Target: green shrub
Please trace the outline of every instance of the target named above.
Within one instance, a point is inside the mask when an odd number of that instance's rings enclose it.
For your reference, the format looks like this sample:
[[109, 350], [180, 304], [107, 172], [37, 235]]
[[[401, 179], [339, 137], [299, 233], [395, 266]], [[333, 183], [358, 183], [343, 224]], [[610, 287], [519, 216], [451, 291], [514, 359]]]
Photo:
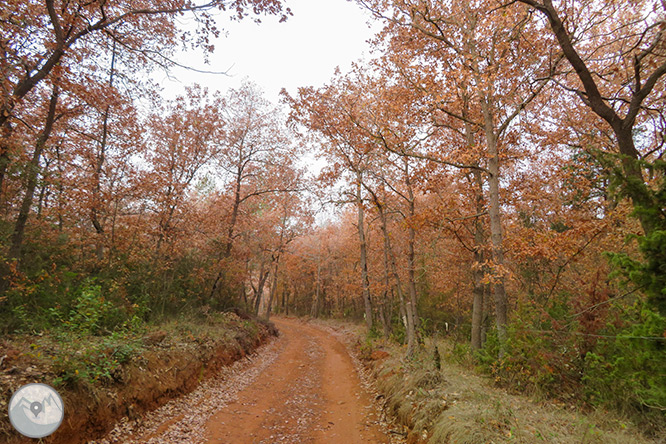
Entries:
[[57, 376], [53, 382], [56, 385], [72, 386], [78, 383], [94, 384], [99, 382], [107, 383], [113, 380], [114, 371], [123, 364], [128, 362], [134, 357], [140, 354], [143, 349], [143, 344], [140, 336], [126, 330], [127, 331], [119, 331], [95, 341], [88, 335], [74, 332], [62, 332], [55, 336], [58, 341], [64, 347], [53, 357], [53, 368]]
[[55, 310], [66, 317], [68, 313], [67, 309], [71, 306], [73, 295], [78, 294], [78, 289], [81, 284], [79, 275], [62, 268], [55, 267], [49, 270], [41, 270], [32, 275], [26, 273], [20, 274], [14, 279], [13, 284], [0, 298], [0, 334], [12, 332], [39, 332], [63, 325], [63, 319], [55, 316]]
[[[456, 342], [453, 346], [451, 353], [451, 357], [452, 361], [461, 365], [466, 365], [469, 363], [469, 359], [471, 352], [471, 347], [469, 343]], [[436, 354], [438, 355], [439, 353], [435, 347]]]
[[102, 288], [98, 285], [88, 285], [83, 288], [80, 294], [74, 302], [74, 306], [69, 317], [68, 324], [71, 329], [82, 333], [97, 334], [110, 331], [114, 329], [124, 321], [124, 317], [116, 307], [102, 295]]
[[530, 309], [517, 309], [515, 317], [508, 327], [505, 352], [502, 358], [498, 359], [499, 345], [495, 331], [491, 332], [483, 349], [475, 356], [483, 370], [493, 375], [498, 383], [551, 397], [563, 398], [572, 401], [577, 400], [589, 406], [607, 408], [619, 411], [656, 430], [666, 427], [666, 318], [657, 313], [645, 298], [641, 298], [628, 308], [625, 301], [609, 307], [604, 322], [594, 333], [588, 333], [580, 319], [567, 314], [568, 310], [550, 310], [549, 326], [561, 325], [559, 330], [548, 329]]
[[629, 282], [633, 283], [647, 295], [651, 308], [659, 312], [662, 316], [666, 316], [666, 211], [666, 162], [662, 160], [651, 162], [643, 160], [637, 162], [637, 167], [648, 170], [655, 179], [651, 185], [647, 185], [641, 180], [634, 178], [627, 178], [619, 166], [616, 156], [607, 154], [600, 156], [599, 161], [609, 166], [612, 172], [611, 177], [611, 192], [619, 197], [629, 197], [633, 200], [634, 208], [632, 216], [640, 219], [646, 233], [640, 236], [630, 236], [630, 239], [636, 239], [643, 260], [637, 260], [624, 253], [615, 253], [611, 252], [607, 254], [613, 264], [622, 272]]
[[586, 398], [593, 405], [609, 406], [623, 410], [633, 410], [658, 418], [666, 419], [666, 342], [662, 339], [646, 339], [650, 338], [666, 338], [666, 318], [651, 310], [646, 303], [637, 303], [627, 311], [627, 316], [632, 322], [620, 329], [609, 328], [606, 332], [610, 337], [600, 341], [593, 351], [587, 353], [584, 360], [585, 366], [582, 379]]
[[499, 340], [494, 329], [489, 332], [484, 348], [476, 353], [477, 360], [483, 370], [493, 375], [497, 382], [544, 396], [569, 397], [579, 390], [581, 364], [580, 360], [581, 340], [577, 324], [570, 321], [570, 297], [566, 293], [552, 296], [545, 307], [538, 308], [531, 300], [525, 300], [520, 302], [511, 321], [507, 327], [507, 337], [502, 358], [497, 358], [500, 354]]

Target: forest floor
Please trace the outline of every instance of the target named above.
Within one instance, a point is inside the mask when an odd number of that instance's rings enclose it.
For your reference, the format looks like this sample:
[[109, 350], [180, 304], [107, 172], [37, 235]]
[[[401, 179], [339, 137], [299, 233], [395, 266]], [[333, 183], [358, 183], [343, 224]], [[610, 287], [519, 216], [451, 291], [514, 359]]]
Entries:
[[290, 318], [272, 318], [280, 332], [279, 338], [262, 347], [254, 354], [222, 370], [219, 375], [203, 384], [191, 394], [174, 400], [163, 407], [131, 422], [123, 421], [106, 438], [90, 444], [145, 443], [271, 444], [276, 443], [369, 444], [426, 443], [445, 444], [530, 443], [592, 444], [661, 443], [660, 439], [649, 439], [630, 423], [608, 412], [581, 412], [576, 407], [528, 397], [495, 386], [490, 378], [478, 375], [471, 369], [452, 361], [446, 344], [439, 344], [442, 355], [441, 369], [434, 368], [429, 350], [433, 345], [426, 342], [418, 356], [408, 361], [403, 359], [404, 349], [396, 344], [379, 341], [369, 346], [362, 327], [338, 321], [307, 321]]
[[[110, 335], [96, 336], [66, 328], [33, 334], [15, 334], [0, 338], [0, 409], [6, 412], [12, 393], [25, 384], [37, 382], [49, 384], [59, 391], [65, 406], [65, 419], [56, 432], [40, 441], [51, 444], [69, 444], [84, 443], [108, 434], [113, 428], [124, 430], [130, 425], [143, 427], [145, 412], [153, 412], [158, 407], [166, 408], [196, 389], [211, 386], [212, 382], [232, 373], [237, 373], [259, 346], [277, 335], [275, 327], [262, 321], [241, 317], [233, 313], [216, 313], [206, 317], [183, 317], [131, 330], [123, 330]], [[0, 416], [0, 443], [23, 444], [35, 441], [20, 435], [14, 430], [6, 414]]]
[[[538, 393], [528, 394], [498, 386], [492, 378], [477, 371], [471, 358], [461, 362], [454, 350], [454, 342], [451, 338], [426, 339], [413, 358], [404, 359], [405, 347], [381, 338], [369, 339], [363, 326], [337, 321], [317, 321], [318, 324], [344, 338], [356, 338], [347, 343], [363, 362], [364, 372], [370, 375], [384, 409], [395, 421], [394, 429], [401, 429], [410, 444], [509, 444], [513, 443], [590, 444], [666, 444], [666, 435], [659, 430], [653, 430], [637, 425], [629, 418], [618, 413], [601, 409], [596, 410], [542, 396]], [[435, 345], [438, 350], [440, 369], [436, 366], [434, 356]]]
[[[172, 399], [157, 409], [126, 415], [102, 438], [86, 441], [90, 444], [162, 444], [171, 443], [254, 444], [290, 443], [355, 444], [450, 443], [461, 444], [510, 443], [613, 444], [636, 443], [665, 443], [660, 438], [650, 439], [630, 423], [607, 412], [592, 414], [579, 411], [575, 407], [532, 398], [496, 387], [489, 378], [475, 374], [474, 370], [452, 361], [446, 342], [437, 345], [442, 353], [441, 369], [435, 368], [432, 361], [433, 344], [427, 342], [415, 359], [404, 360], [404, 348], [388, 341], [372, 341], [367, 338], [362, 327], [338, 321], [306, 321], [293, 318], [278, 317], [271, 319], [279, 330], [279, 336], [229, 365], [211, 367], [211, 378], [202, 378], [196, 365], [187, 378], [197, 386], [193, 391]], [[164, 368], [163, 356], [145, 364]], [[132, 387], [137, 385], [138, 374], [133, 377]]]

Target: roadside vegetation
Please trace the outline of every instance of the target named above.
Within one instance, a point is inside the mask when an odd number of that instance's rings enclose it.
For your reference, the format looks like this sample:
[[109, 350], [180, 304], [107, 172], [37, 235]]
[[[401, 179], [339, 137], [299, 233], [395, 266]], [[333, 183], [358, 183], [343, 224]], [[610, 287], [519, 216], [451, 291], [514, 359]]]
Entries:
[[640, 1], [628, 8], [626, 2], [555, 2], [538, 0], [461, 2], [358, 0], [383, 29], [373, 43], [374, 57], [336, 74], [324, 86], [304, 88], [286, 97], [293, 123], [324, 140], [317, 153], [328, 162], [319, 177], [325, 197], [339, 206], [338, 217], [294, 243], [284, 271], [288, 308], [305, 315], [362, 320], [371, 334], [404, 344], [405, 381], [423, 376], [409, 361], [418, 358], [432, 336], [447, 335], [457, 337], [456, 355], [464, 357], [496, 384], [590, 411], [608, 410], [628, 419], [649, 437], [663, 436], [666, 429], [666, 172], [664, 136], [666, 56], [662, 51], [665, 4], [652, 0]]
[[[167, 321], [149, 324], [136, 321], [131, 325], [124, 325], [106, 333], [89, 329], [90, 323], [79, 323], [73, 319], [64, 321], [62, 326], [38, 333], [5, 335], [0, 341], [0, 346], [4, 354], [0, 368], [0, 406], [5, 409], [13, 392], [24, 384], [38, 382], [49, 384], [59, 391], [67, 407], [67, 420], [54, 435], [55, 443], [83, 442], [106, 433], [123, 417], [130, 421], [137, 419], [142, 412], [156, 408], [176, 396], [189, 392], [205, 379], [212, 376], [224, 365], [228, 365], [252, 352], [277, 332], [272, 324], [244, 315], [240, 317], [232, 311], [223, 313], [175, 316]], [[6, 417], [0, 422], [0, 438], [7, 442], [23, 442]], [[87, 305], [86, 312], [88, 321], [102, 313]]]
[[411, 359], [404, 359], [406, 346], [373, 334], [368, 335], [362, 325], [334, 320], [324, 320], [317, 323], [338, 332], [343, 332], [343, 337], [369, 375], [376, 391], [378, 400], [394, 423], [393, 432], [403, 435], [409, 443], [455, 443], [467, 444], [504, 443], [620, 444], [627, 443], [646, 444], [661, 443], [661, 432], [655, 429], [649, 430], [635, 423], [636, 419], [613, 410], [584, 408], [567, 400], [555, 398], [534, 386], [529, 390], [518, 390], [516, 383], [502, 383], [469, 355], [469, 348], [452, 336], [427, 338]]
[[[148, 80], [158, 71], [167, 75], [175, 63], [170, 56], [183, 45], [213, 51], [207, 40], [218, 34], [213, 17], [221, 12], [236, 19], [273, 15], [285, 19], [290, 13], [277, 0], [240, 2], [212, 1], [204, 4], [175, 0], [165, 10], [163, 2], [147, 2], [138, 9], [135, 2], [11, 2], [0, 5], [0, 45], [3, 49], [0, 101], [0, 401], [4, 406], [22, 383], [45, 382], [58, 388], [68, 404], [67, 425], [60, 428], [55, 438], [100, 434], [115, 420], [157, 405], [162, 399], [188, 390], [210, 371], [251, 351], [274, 330], [266, 323], [242, 313], [258, 313], [265, 290], [276, 286], [268, 276], [278, 265], [281, 252], [298, 232], [296, 220], [301, 216], [299, 190], [302, 173], [295, 164], [298, 154], [278, 108], [264, 99], [258, 87], [249, 81], [223, 94], [192, 85], [170, 100], [160, 98], [159, 86]], [[16, 437], [5, 417], [0, 427], [0, 438]], [[194, 24], [193, 32], [179, 29], [185, 16]], [[69, 406], [86, 406], [77, 413]]]

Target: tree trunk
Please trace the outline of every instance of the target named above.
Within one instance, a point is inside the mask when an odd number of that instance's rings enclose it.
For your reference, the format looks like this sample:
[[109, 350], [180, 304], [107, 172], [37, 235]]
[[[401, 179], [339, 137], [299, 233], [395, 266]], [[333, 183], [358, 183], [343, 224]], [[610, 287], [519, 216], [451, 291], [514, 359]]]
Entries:
[[383, 203], [379, 199], [376, 193], [368, 187], [366, 187], [370, 193], [374, 204], [377, 209], [380, 221], [384, 242], [383, 254], [384, 264], [384, 284], [385, 288], [383, 292], [383, 296], [378, 305], [379, 315], [382, 325], [384, 336], [388, 338], [392, 333], [391, 317], [388, 308], [390, 304], [388, 295], [391, 287], [391, 278], [389, 254], [390, 241], [388, 237], [388, 224]]
[[43, 171], [44, 171], [43, 178], [44, 182], [40, 188], [39, 196], [38, 200], [37, 209], [37, 219], [41, 221], [42, 217], [43, 209], [48, 206], [48, 202], [50, 195], [49, 187], [46, 179], [47, 177], [46, 173], [48, 173], [51, 161], [45, 161]]
[[[622, 160], [622, 168], [628, 182], [634, 181], [642, 187], [646, 186], [644, 177], [641, 169], [638, 164], [639, 154], [635, 147], [632, 128], [625, 128], [624, 125], [614, 125], [613, 129], [617, 139], [620, 153], [624, 156]], [[628, 194], [632, 201], [634, 207], [640, 207], [646, 210], [652, 209], [656, 207], [656, 203], [651, 200], [648, 195], [640, 192], [641, 190], [634, 191], [634, 187], [628, 186]], [[660, 228], [655, 223], [655, 219], [640, 211], [636, 213], [645, 234], [648, 235]]]
[[[242, 173], [242, 167], [239, 167], [236, 176], [236, 180], [234, 192], [234, 200], [230, 222], [227, 232], [227, 237], [222, 255], [222, 259], [227, 259], [231, 256], [235, 226], [237, 222], [241, 200], [240, 193], [241, 193]], [[225, 269], [220, 269], [213, 283], [209, 296], [209, 300], [212, 302], [217, 291], [220, 285], [224, 283], [225, 279], [224, 280]]]
[[287, 302], [286, 293], [287, 293], [286, 289], [283, 289], [280, 300], [280, 312], [286, 314], [286, 306]]
[[[579, 95], [583, 103], [610, 125], [617, 139], [619, 151], [624, 157], [622, 165], [625, 178], [629, 181], [635, 181], [643, 187], [645, 183], [641, 168], [637, 165], [640, 155], [636, 149], [633, 137], [633, 130], [637, 116], [643, 103], [658, 82], [666, 73], [666, 64], [657, 65], [652, 73], [646, 75], [641, 85], [639, 81], [640, 66], [636, 66], [636, 80], [641, 87], [634, 88], [627, 112], [624, 118], [620, 117], [614, 108], [608, 104], [600, 92], [595, 79], [595, 73], [590, 70], [574, 46], [574, 40], [566, 28], [565, 23], [554, 6], [552, 0], [543, 0], [542, 5], [531, 0], [518, 0], [535, 8], [545, 15], [564, 55], [572, 66], [586, 93]], [[646, 208], [653, 208], [655, 204], [643, 192], [634, 190], [630, 186], [628, 191], [634, 205]], [[639, 212], [637, 216], [646, 235], [648, 235], [659, 229], [649, 215]], [[634, 63], [640, 63], [636, 57]]]
[[240, 300], [243, 304], [244, 309], [249, 309], [249, 303], [247, 298], [247, 294], [245, 285], [241, 285], [239, 289], [239, 302]]
[[270, 290], [269, 299], [266, 312], [266, 320], [270, 319], [271, 310], [273, 302], [277, 293], [279, 262], [280, 257], [279, 253], [275, 259], [275, 261], [273, 273], [273, 277]]
[[[9, 143], [13, 130], [11, 123], [8, 119], [4, 119], [0, 131], [0, 193], [2, 205], [4, 206], [6, 202], [4, 200], [4, 180], [7, 169], [10, 163], [10, 147]], [[9, 113], [6, 109], [2, 111]]]
[[492, 259], [494, 270], [492, 270], [492, 285], [495, 302], [495, 318], [500, 346], [500, 358], [504, 353], [504, 346], [506, 339], [507, 313], [507, 297], [504, 284], [504, 258], [501, 219], [500, 196], [500, 172], [497, 136], [494, 131], [493, 119], [487, 101], [482, 101], [482, 109], [484, 116], [484, 127], [489, 157], [488, 161], [489, 179], [489, 201], [488, 210], [490, 218], [490, 224], [492, 251]]
[[382, 204], [374, 193], [371, 193], [379, 214], [379, 220], [381, 225], [381, 229], [384, 240], [384, 259], [389, 268], [395, 282], [394, 288], [398, 295], [398, 300], [400, 304], [400, 316], [403, 320], [405, 327], [405, 333], [407, 337], [407, 357], [412, 356], [416, 347], [416, 329], [414, 323], [414, 316], [412, 312], [412, 305], [405, 300], [405, 296], [402, 291], [402, 284], [400, 281], [400, 277], [396, 263], [395, 256], [391, 247], [391, 239], [388, 234], [388, 222], [386, 217], [386, 213]]
[[383, 297], [379, 304], [379, 313], [383, 328], [384, 336], [388, 338], [392, 334], [391, 317], [387, 309], [389, 298], [389, 291], [391, 287], [389, 249], [390, 245], [390, 241], [388, 237], [388, 233], [387, 220], [383, 205], [378, 199], [376, 195], [371, 193], [379, 214], [384, 243], [383, 253], [384, 261], [384, 273], [385, 289], [383, 293]]
[[367, 247], [365, 235], [364, 212], [362, 197], [362, 180], [361, 173], [357, 173], [357, 193], [358, 225], [358, 231], [360, 247], [360, 261], [362, 284], [362, 291], [365, 310], [365, 317], [366, 325], [369, 332], [372, 328], [372, 311], [367, 261]]
[[320, 261], [321, 259], [318, 255], [317, 261], [315, 295], [311, 309], [311, 317], [317, 318], [319, 317], [322, 304], [321, 301], [321, 297], [322, 295], [320, 282], [321, 274], [321, 263]]
[[36, 143], [32, 159], [25, 172], [26, 176], [26, 190], [12, 236], [12, 241], [9, 253], [10, 259], [19, 259], [23, 242], [25, 229], [29, 214], [32, 204], [37, 183], [39, 166], [41, 155], [48, 139], [52, 131], [56, 115], [56, 109], [59, 96], [59, 88], [56, 84], [53, 88], [46, 120], [44, 128]]
[[482, 219], [480, 215], [484, 212], [483, 193], [483, 178], [480, 171], [476, 170], [472, 173], [477, 190], [476, 193], [476, 211], [479, 216], [476, 217], [474, 224], [474, 237], [475, 241], [474, 252], [473, 287], [472, 329], [471, 332], [471, 346], [473, 350], [479, 350], [483, 344], [482, 330], [484, 303], [484, 294], [486, 285], [483, 284], [484, 270], [482, 265], [485, 259], [483, 250], [487, 241]]
[[[477, 215], [474, 221], [474, 245], [473, 290], [472, 322], [471, 329], [471, 346], [472, 350], [480, 350], [483, 344], [483, 339], [482, 328], [484, 309], [484, 292], [486, 287], [483, 283], [484, 269], [482, 265], [485, 259], [484, 251], [487, 241], [481, 216], [485, 212], [484, 203], [484, 179], [480, 170], [475, 169], [470, 172], [472, 179], [472, 186], [475, 191], [475, 211]], [[474, 132], [469, 119], [469, 97], [466, 84], [461, 90], [461, 94], [464, 102], [463, 108], [464, 126], [466, 143], [469, 148], [473, 147], [475, 143], [474, 138]]]
[[483, 304], [484, 300], [484, 286], [481, 282], [483, 277], [483, 272], [481, 269], [479, 260], [482, 260], [482, 255], [476, 252], [475, 253], [475, 269], [473, 272], [474, 277], [473, 298], [472, 323], [471, 338], [471, 346], [473, 350], [480, 350], [483, 344], [482, 341]]
[[[102, 132], [99, 150], [97, 157], [93, 176], [94, 180], [93, 197], [93, 205], [91, 209], [91, 221], [96, 231], [97, 236], [96, 245], [96, 255], [98, 262], [102, 263], [104, 256], [104, 237], [105, 231], [99, 217], [99, 213], [101, 205], [101, 178], [106, 157], [108, 142], [109, 130], [108, 125], [110, 116], [111, 106], [107, 105], [104, 112], [102, 126]], [[112, 54], [109, 78], [109, 88], [113, 88], [115, 70], [116, 44], [114, 39], [112, 49]]]
[[10, 162], [9, 153], [9, 142], [12, 136], [13, 130], [10, 120], [13, 114], [16, 103], [17, 103], [52, 71], [54, 67], [58, 64], [64, 53], [65, 48], [59, 43], [58, 46], [38, 71], [33, 71], [32, 75], [29, 74], [20, 80], [14, 88], [10, 97], [0, 109], [0, 127], [2, 132], [0, 142], [0, 193], [3, 189], [5, 173]]
[[390, 318], [388, 311], [388, 306], [387, 302], [388, 298], [388, 288], [383, 293], [382, 301], [379, 302], [378, 307], [380, 320], [382, 325], [383, 335], [385, 338], [389, 338], [392, 333]]
[[408, 286], [409, 298], [407, 302], [411, 307], [412, 323], [415, 335], [418, 339], [418, 330], [419, 322], [417, 309], [418, 305], [415, 277], [415, 240], [416, 234], [413, 226], [415, 214], [415, 199], [410, 178], [408, 159], [409, 158], [405, 157], [405, 183], [408, 193], [409, 220], [407, 224], [408, 230]]
[[255, 315], [259, 316], [259, 311], [264, 289], [265, 283], [270, 273], [270, 269], [264, 272], [265, 264], [262, 262], [259, 273], [259, 281], [256, 289], [255, 290], [255, 305], [254, 309]]

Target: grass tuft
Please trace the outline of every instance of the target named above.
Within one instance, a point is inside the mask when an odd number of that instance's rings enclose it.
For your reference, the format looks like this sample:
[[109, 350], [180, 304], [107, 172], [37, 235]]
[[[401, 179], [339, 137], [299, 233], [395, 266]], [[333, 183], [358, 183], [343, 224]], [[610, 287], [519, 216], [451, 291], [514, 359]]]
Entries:
[[[538, 400], [497, 387], [492, 379], [477, 374], [471, 360], [467, 359], [459, 346], [445, 340], [427, 342], [411, 360], [403, 360], [404, 348], [381, 341], [381, 348], [389, 353], [389, 357], [381, 360], [366, 360], [366, 365], [372, 370], [378, 388], [385, 398], [385, 407], [400, 424], [410, 429], [408, 443], [447, 444], [528, 443], [589, 444], [653, 444], [659, 442], [641, 434], [641, 430], [627, 419], [605, 411], [598, 411], [586, 414], [575, 407], [554, 401]], [[440, 371], [437, 367], [437, 360], [433, 359], [435, 347], [441, 352]], [[364, 355], [369, 356], [372, 350], [366, 341]]]

